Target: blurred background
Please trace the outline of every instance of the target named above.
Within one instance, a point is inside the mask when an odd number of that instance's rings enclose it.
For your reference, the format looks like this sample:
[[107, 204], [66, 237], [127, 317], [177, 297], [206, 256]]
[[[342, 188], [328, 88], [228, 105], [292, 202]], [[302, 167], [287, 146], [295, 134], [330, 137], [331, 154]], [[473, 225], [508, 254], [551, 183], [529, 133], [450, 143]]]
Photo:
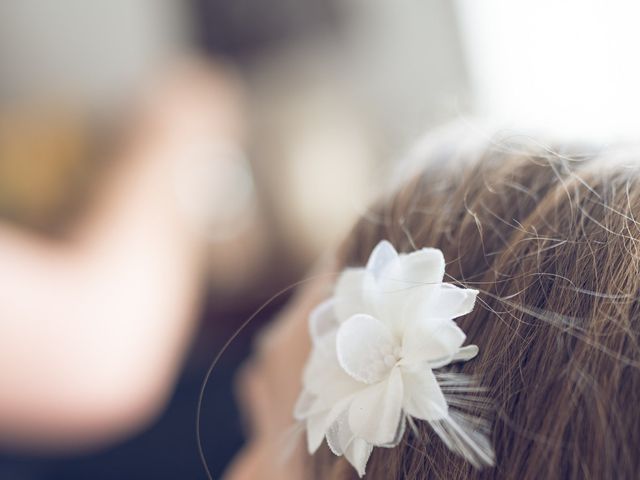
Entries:
[[[401, 156], [421, 134], [450, 121], [466, 122], [481, 130], [486, 121], [510, 129], [538, 130], [604, 143], [639, 137], [640, 71], [635, 50], [640, 41], [640, 8], [629, 2], [605, 1], [392, 0], [113, 0], [106, 2], [79, 0], [3, 0], [0, 4], [0, 479], [204, 478], [195, 442], [195, 418], [198, 390], [211, 360], [239, 325], [278, 290], [302, 278], [316, 260], [338, 242], [380, 189]], [[207, 387], [202, 418], [204, 450], [216, 478], [244, 440], [233, 400], [232, 374], [251, 350], [252, 337], [288, 299], [286, 294], [270, 303], [222, 358]]]

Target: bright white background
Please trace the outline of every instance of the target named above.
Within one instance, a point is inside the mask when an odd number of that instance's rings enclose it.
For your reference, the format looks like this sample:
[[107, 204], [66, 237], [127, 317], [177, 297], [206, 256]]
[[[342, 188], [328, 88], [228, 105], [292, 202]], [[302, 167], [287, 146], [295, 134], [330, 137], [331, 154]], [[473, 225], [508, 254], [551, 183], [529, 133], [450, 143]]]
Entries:
[[606, 140], [633, 139], [640, 133], [640, 54], [640, 3], [620, 0], [532, 0], [458, 0], [456, 5], [475, 101], [475, 111], [510, 126], [548, 130], [555, 134]]

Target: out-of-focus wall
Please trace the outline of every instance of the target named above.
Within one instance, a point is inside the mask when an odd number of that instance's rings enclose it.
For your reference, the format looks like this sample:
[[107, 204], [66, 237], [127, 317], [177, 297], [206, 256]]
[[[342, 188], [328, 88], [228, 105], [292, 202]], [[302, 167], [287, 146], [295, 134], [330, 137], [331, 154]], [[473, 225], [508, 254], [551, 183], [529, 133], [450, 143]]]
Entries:
[[253, 157], [258, 175], [266, 181], [266, 188], [271, 191], [276, 219], [284, 236], [279, 240], [295, 258], [312, 258], [321, 250], [342, 237], [356, 218], [364, 212], [369, 202], [378, 194], [395, 163], [419, 136], [430, 128], [467, 112], [470, 101], [468, 81], [452, 4], [444, 0], [358, 0], [351, 2], [335, 2], [338, 21], [336, 28], [293, 41], [280, 42], [253, 58], [249, 69], [253, 95], [256, 148]]
[[388, 139], [390, 156], [396, 155], [414, 141], [429, 128], [467, 112], [470, 105], [470, 90], [453, 3], [446, 0], [357, 0], [342, 3], [344, 12], [348, 19], [346, 34], [349, 47], [348, 52], [356, 92], [370, 108]]
[[0, 4], [0, 99], [6, 100], [44, 98], [49, 101], [63, 96], [65, 101], [101, 107], [110, 106], [114, 100], [130, 93], [132, 88], [138, 87], [154, 70], [177, 52], [183, 50], [190, 36], [187, 3], [168, 0], [111, 0], [107, 1], [61, 0], [46, 2], [35, 0], [3, 0]]

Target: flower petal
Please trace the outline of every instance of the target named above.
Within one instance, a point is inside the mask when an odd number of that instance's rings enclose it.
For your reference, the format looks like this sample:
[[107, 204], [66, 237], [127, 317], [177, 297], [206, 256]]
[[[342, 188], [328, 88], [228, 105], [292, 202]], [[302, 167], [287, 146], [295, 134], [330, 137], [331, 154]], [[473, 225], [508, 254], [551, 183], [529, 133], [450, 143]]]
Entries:
[[[320, 411], [320, 413], [314, 414], [308, 417], [306, 422], [307, 432], [307, 440], [309, 452], [313, 454], [321, 444], [323, 439], [337, 419], [344, 415], [348, 409], [352, 400], [352, 395], [336, 401], [329, 409]], [[312, 410], [316, 411], [315, 406]]]
[[[395, 261], [388, 263], [386, 267], [381, 273], [381, 287], [386, 287], [390, 290], [411, 286], [429, 284], [441, 284], [444, 276], [445, 268], [445, 262], [443, 254], [439, 249], [431, 248], [424, 248], [411, 253], [399, 255]], [[389, 282], [388, 286], [385, 282]]]
[[404, 385], [404, 395], [403, 408], [406, 414], [416, 418], [428, 421], [438, 420], [446, 417], [448, 413], [448, 406], [441, 389], [431, 369], [427, 368], [421, 369], [402, 369], [402, 377]]
[[393, 448], [398, 445], [401, 441], [404, 435], [406, 428], [406, 415], [403, 413], [400, 420], [394, 439], [389, 443], [382, 446], [388, 448]]
[[[303, 376], [303, 385], [313, 393], [316, 393], [314, 386], [320, 383], [324, 383], [331, 381], [332, 367], [332, 361], [335, 357], [335, 335], [328, 335], [318, 340], [318, 343], [313, 347], [304, 369]], [[335, 362], [337, 365], [337, 358]], [[336, 366], [340, 369], [339, 365]]]
[[338, 322], [342, 322], [356, 314], [371, 313], [365, 302], [363, 295], [365, 277], [370, 275], [364, 268], [351, 268], [345, 270], [340, 276], [337, 281], [334, 294], [334, 310]]
[[354, 439], [354, 435], [349, 426], [348, 421], [348, 410], [344, 410], [340, 415], [332, 424], [328, 429], [326, 435], [327, 443], [332, 452], [336, 455], [339, 456], [343, 455], [349, 444]]
[[323, 302], [311, 311], [309, 318], [309, 329], [311, 338], [314, 345], [316, 345], [322, 337], [330, 333], [338, 327], [338, 323], [335, 315], [333, 298]]
[[479, 348], [475, 345], [466, 345], [468, 346], [461, 347], [451, 360], [451, 362], [465, 362], [470, 360], [476, 357], [479, 352]]
[[306, 419], [312, 411], [316, 402], [317, 397], [306, 389], [303, 389], [298, 398], [295, 404], [294, 409], [293, 415], [296, 420], [300, 421]]
[[325, 424], [326, 414], [318, 414], [308, 418], [306, 422], [307, 440], [307, 446], [309, 454], [314, 454], [320, 446], [325, 435]]
[[[338, 361], [343, 370], [357, 381], [367, 384], [372, 384], [380, 381], [386, 377], [396, 361], [392, 355], [397, 345], [395, 339], [386, 325], [370, 315], [357, 314], [341, 324], [338, 330], [336, 340], [336, 349]], [[386, 356], [391, 356], [390, 360], [385, 364]]]
[[355, 437], [354, 440], [349, 444], [344, 453], [345, 457], [356, 470], [361, 479], [365, 474], [366, 465], [374, 447], [364, 440]]
[[403, 393], [403, 379], [398, 367], [392, 369], [388, 379], [370, 386], [355, 395], [349, 409], [349, 425], [355, 436], [364, 440], [373, 445], [383, 445], [393, 442], [397, 432], [402, 413]]
[[379, 242], [372, 252], [367, 263], [366, 269], [377, 279], [387, 265], [398, 258], [398, 253], [389, 241], [384, 240]]
[[[379, 318], [392, 326], [396, 332], [402, 332], [404, 320], [416, 318], [414, 311], [430, 299], [438, 292], [443, 280], [445, 265], [444, 258], [440, 249], [426, 248], [406, 255], [400, 255], [396, 260], [389, 263], [380, 274], [377, 280], [375, 292], [371, 294], [371, 301], [375, 308], [375, 312]], [[367, 285], [366, 291], [374, 289]]]
[[432, 368], [438, 368], [451, 362], [453, 356], [457, 354], [466, 337], [463, 331], [452, 320], [432, 319], [413, 322], [407, 326], [403, 339], [402, 348], [402, 365], [408, 365], [428, 362], [432, 363]]
[[436, 295], [432, 297], [430, 302], [423, 304], [421, 314], [429, 318], [440, 318], [453, 319], [469, 313], [473, 310], [478, 291], [473, 289], [465, 289], [449, 284], [442, 284]]
[[331, 408], [334, 403], [362, 389], [363, 385], [355, 380], [345, 372], [338, 362], [336, 351], [336, 334], [324, 336], [319, 346], [313, 349], [305, 367], [303, 375], [303, 387], [316, 396], [324, 408]]

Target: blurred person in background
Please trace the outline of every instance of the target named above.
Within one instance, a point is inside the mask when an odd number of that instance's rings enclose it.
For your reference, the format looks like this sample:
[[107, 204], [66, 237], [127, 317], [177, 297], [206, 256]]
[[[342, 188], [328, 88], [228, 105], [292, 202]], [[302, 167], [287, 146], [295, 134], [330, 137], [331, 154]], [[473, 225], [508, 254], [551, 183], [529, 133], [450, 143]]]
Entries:
[[[203, 239], [184, 211], [176, 179], [180, 171], [199, 170], [201, 162], [220, 163], [217, 177], [225, 177], [224, 162], [238, 160], [227, 157], [215, 158], [234, 148], [239, 151], [243, 142], [243, 124], [239, 89], [234, 78], [220, 67], [208, 69], [192, 65], [184, 68], [165, 84], [152, 89], [128, 132], [126, 145], [118, 150], [96, 193], [63, 236], [56, 239], [37, 236], [8, 225], [0, 226], [0, 386], [0, 444], [54, 449], [88, 449], [120, 438], [147, 424], [164, 407], [196, 327], [197, 306], [202, 293]], [[4, 145], [18, 142], [19, 135], [7, 130]], [[4, 165], [9, 168], [12, 158], [5, 158]], [[215, 231], [225, 225], [209, 225]]]
[[[182, 438], [192, 439], [196, 388], [202, 376], [199, 360], [193, 360], [194, 336], [200, 331], [198, 352], [207, 351], [202, 363], [209, 360], [212, 338], [225, 338], [223, 321], [203, 333], [201, 320], [211, 302], [205, 278], [214, 274], [228, 278], [228, 289], [238, 288], [258, 269], [268, 241], [260, 222], [252, 175], [245, 158], [246, 126], [242, 81], [231, 66], [181, 51], [165, 52], [173, 34], [167, 24], [179, 23], [178, 8], [127, 1], [101, 7], [70, 1], [53, 6], [32, 2], [5, 2], [0, 8], [0, 214], [0, 358], [0, 478], [85, 478], [89, 474], [135, 478], [154, 469], [150, 459]], [[185, 470], [199, 469], [195, 448], [182, 441], [191, 458], [174, 462]], [[228, 448], [227, 457], [240, 441], [237, 432]], [[158, 422], [171, 400], [170, 414]], [[217, 259], [233, 262], [232, 271]], [[159, 469], [173, 475], [181, 468]], [[176, 386], [182, 375], [188, 387]], [[101, 458], [112, 470], [100, 468]], [[118, 35], [108, 30], [118, 23]]]

